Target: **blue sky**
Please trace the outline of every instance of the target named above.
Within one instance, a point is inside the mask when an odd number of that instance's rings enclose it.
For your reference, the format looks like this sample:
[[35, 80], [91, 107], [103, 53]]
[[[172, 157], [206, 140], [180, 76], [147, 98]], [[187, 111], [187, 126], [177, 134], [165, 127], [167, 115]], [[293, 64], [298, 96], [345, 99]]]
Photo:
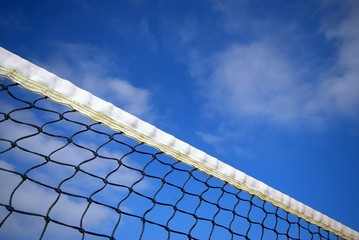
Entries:
[[358, 231], [359, 197], [359, 31], [355, 26], [359, 21], [359, 3], [353, 0], [337, 1], [286, 1], [282, 0], [262, 1], [235, 0], [167, 1], [146, 1], [138, 0], [97, 2], [93, 1], [8, 1], [0, 0], [0, 45], [5, 48], [47, 69], [85, 89], [107, 100], [225, 162], [341, 222]]

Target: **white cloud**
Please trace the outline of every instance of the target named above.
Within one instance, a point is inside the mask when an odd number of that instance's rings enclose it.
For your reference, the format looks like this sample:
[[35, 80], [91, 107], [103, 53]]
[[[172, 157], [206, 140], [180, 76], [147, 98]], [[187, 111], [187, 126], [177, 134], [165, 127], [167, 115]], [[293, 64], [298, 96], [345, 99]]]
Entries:
[[152, 111], [149, 102], [150, 98], [150, 94], [147, 90], [135, 87], [128, 82], [124, 80], [118, 79], [108, 79], [108, 87], [101, 90], [102, 95], [110, 94], [116, 98], [114, 99], [120, 99], [123, 105], [124, 105], [124, 109], [135, 115], [139, 116], [143, 116], [144, 114], [148, 114]]
[[[358, 117], [359, 101], [359, 38], [359, 31], [356, 26], [359, 21], [358, 4], [348, 12], [346, 18], [337, 26], [326, 29], [327, 36], [335, 39], [338, 43], [339, 59], [326, 73], [319, 76], [311, 75], [311, 71], [316, 70], [307, 62], [301, 62], [299, 66], [296, 57], [288, 51], [288, 47], [295, 48], [289, 41], [282, 48], [275, 39], [286, 38], [281, 30], [276, 31], [275, 36], [268, 36], [268, 32], [262, 37], [245, 44], [241, 43], [236, 43], [225, 49], [212, 55], [208, 58], [194, 55], [190, 66], [192, 73], [199, 81], [207, 100], [207, 111], [216, 114], [220, 113], [228, 119], [236, 121], [243, 119], [260, 120], [277, 124], [298, 124], [314, 126], [321, 126], [328, 121], [330, 116]], [[226, 15], [225, 25], [231, 26], [231, 22], [239, 21], [239, 17], [231, 14], [233, 8], [246, 8], [242, 3], [229, 7], [233, 1], [214, 2], [214, 8]], [[253, 28], [262, 29], [254, 23]]]
[[323, 28], [328, 38], [333, 39], [337, 41], [338, 49], [338, 56], [335, 75], [329, 78], [322, 86], [323, 92], [327, 93], [332, 100], [334, 107], [347, 114], [353, 115], [358, 114], [359, 104], [359, 28], [357, 27], [359, 20], [359, 5], [357, 1], [342, 1], [341, 6], [345, 17], [335, 24], [330, 24], [331, 20], [327, 19], [323, 23]]
[[200, 131], [196, 131], [196, 134], [204, 141], [210, 144], [216, 145], [217, 144], [223, 141], [223, 138], [219, 136], [208, 133], [207, 133]]
[[304, 110], [302, 105], [306, 102], [306, 97], [312, 93], [308, 91], [308, 83], [301, 82], [287, 59], [279, 54], [269, 45], [263, 42], [261, 43], [254, 43], [247, 46], [235, 45], [223, 52], [214, 56], [212, 61], [213, 71], [210, 72], [209, 78], [209, 82], [203, 82], [208, 88], [207, 96], [209, 101], [210, 107], [222, 113], [229, 113], [233, 116], [238, 117], [262, 117], [272, 121], [281, 122], [285, 122], [293, 120], [302, 114]]
[[111, 69], [118, 68], [109, 54], [102, 50], [88, 44], [60, 43], [54, 43], [54, 48], [58, 50], [52, 52], [46, 60], [41, 62], [40, 65], [44, 66], [47, 70], [51, 71], [81, 87], [102, 98], [113, 103], [123, 109], [137, 116], [151, 118], [150, 92], [148, 90], [134, 86], [127, 80], [112, 76]]

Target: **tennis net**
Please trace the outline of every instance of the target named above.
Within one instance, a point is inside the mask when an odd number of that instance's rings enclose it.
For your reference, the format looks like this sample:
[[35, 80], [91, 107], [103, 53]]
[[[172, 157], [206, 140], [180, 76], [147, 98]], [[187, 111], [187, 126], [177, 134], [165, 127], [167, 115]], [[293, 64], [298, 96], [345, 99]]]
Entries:
[[54, 75], [1, 48], [0, 50], [0, 220], [0, 238], [11, 239], [359, 239], [358, 233], [301, 203], [164, 132]]

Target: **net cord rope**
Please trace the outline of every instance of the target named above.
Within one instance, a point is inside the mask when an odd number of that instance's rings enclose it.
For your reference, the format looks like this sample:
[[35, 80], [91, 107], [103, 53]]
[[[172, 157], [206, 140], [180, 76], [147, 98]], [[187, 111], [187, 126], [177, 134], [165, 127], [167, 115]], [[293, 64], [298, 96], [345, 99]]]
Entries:
[[142, 142], [159, 150], [175, 159], [194, 167], [206, 173], [258, 197], [263, 200], [267, 201], [278, 207], [326, 230], [334, 233], [344, 239], [359, 239], [359, 233], [356, 231], [340, 223], [281, 192], [269, 186], [205, 153], [146, 122], [136, 117], [76, 86], [70, 82], [55, 75], [0, 47], [0, 75], [14, 81], [27, 90], [43, 95], [55, 102], [69, 106], [94, 121], [100, 122], [113, 130], [122, 132], [126, 135], [140, 142]]

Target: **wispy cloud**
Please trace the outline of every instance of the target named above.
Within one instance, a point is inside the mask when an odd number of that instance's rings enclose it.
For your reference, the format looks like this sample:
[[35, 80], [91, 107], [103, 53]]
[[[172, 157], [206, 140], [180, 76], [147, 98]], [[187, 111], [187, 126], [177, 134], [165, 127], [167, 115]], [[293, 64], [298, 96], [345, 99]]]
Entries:
[[158, 50], [157, 42], [155, 37], [151, 30], [148, 22], [146, 19], [142, 19], [140, 23], [140, 31], [139, 29], [140, 34], [148, 43], [150, 48], [153, 52], [157, 52]]
[[[197, 55], [195, 60], [190, 61], [192, 73], [199, 81], [207, 101], [206, 109], [214, 114], [221, 113], [227, 120], [231, 119], [235, 121], [246, 119], [258, 120], [281, 125], [298, 124], [313, 126], [323, 126], [332, 116], [358, 117], [359, 101], [359, 62], [358, 58], [359, 32], [355, 26], [359, 19], [357, 14], [358, 6], [352, 7], [338, 26], [332, 26], [326, 30], [327, 36], [335, 40], [338, 44], [339, 57], [327, 72], [321, 76], [315, 75], [316, 69], [311, 63], [299, 60], [288, 49], [297, 47], [288, 42], [284, 42], [288, 29], [276, 31], [276, 36], [270, 36], [264, 31], [262, 36], [245, 43], [237, 42], [222, 50], [202, 59]], [[225, 1], [221, 2], [213, 1], [215, 9], [221, 12], [225, 17], [224, 26], [228, 26], [228, 31], [234, 32], [241, 30], [241, 26], [234, 26], [234, 22], [239, 22], [243, 16], [238, 17], [232, 14], [232, 9], [241, 9], [243, 13], [246, 7], [244, 2]], [[257, 31], [261, 30], [264, 25], [255, 20], [252, 27]], [[321, 56], [311, 56], [317, 59]], [[246, 19], [251, 17], [245, 15]]]
[[198, 25], [198, 22], [195, 16], [191, 15], [187, 15], [182, 19], [175, 19], [169, 15], [161, 15], [160, 18], [160, 22], [159, 27], [161, 31], [162, 42], [166, 49], [173, 53], [179, 60], [183, 60], [186, 54], [184, 54], [188, 48], [194, 47], [198, 43], [194, 43], [194, 41], [197, 41], [196, 37], [198, 37], [198, 32], [201, 30]]
[[134, 86], [130, 81], [113, 75], [113, 68], [118, 72], [119, 67], [107, 52], [88, 44], [66, 43], [54, 43], [53, 46], [55, 50], [50, 53], [48, 58], [40, 61], [40, 64], [50, 71], [54, 72], [60, 76], [71, 81], [75, 84], [106, 100], [111, 102], [125, 110], [137, 116], [151, 119], [153, 116], [151, 112], [152, 108], [150, 101], [151, 95], [149, 90]]
[[323, 22], [323, 29], [327, 37], [337, 42], [338, 50], [338, 58], [336, 64], [333, 68], [336, 70], [331, 77], [326, 80], [322, 86], [324, 97], [331, 98], [334, 108], [346, 114], [357, 116], [359, 107], [359, 29], [357, 25], [359, 21], [359, 5], [357, 1], [343, 1], [340, 5], [345, 17], [343, 17], [333, 24], [333, 20], [327, 17]]
[[214, 145], [219, 143], [223, 141], [223, 138], [217, 135], [215, 135], [208, 133], [200, 131], [196, 131], [196, 134], [204, 141], [210, 144], [213, 144]]
[[278, 121], [286, 121], [291, 120], [297, 116], [295, 109], [302, 104], [303, 98], [305, 95], [305, 88], [301, 86], [291, 67], [287, 62], [285, 58], [275, 54], [275, 51], [265, 43], [255, 43], [248, 46], [244, 46], [236, 45], [213, 57], [213, 70], [210, 74], [210, 79], [208, 96], [208, 100], [211, 107], [217, 111], [228, 113], [236, 117], [263, 117]]

